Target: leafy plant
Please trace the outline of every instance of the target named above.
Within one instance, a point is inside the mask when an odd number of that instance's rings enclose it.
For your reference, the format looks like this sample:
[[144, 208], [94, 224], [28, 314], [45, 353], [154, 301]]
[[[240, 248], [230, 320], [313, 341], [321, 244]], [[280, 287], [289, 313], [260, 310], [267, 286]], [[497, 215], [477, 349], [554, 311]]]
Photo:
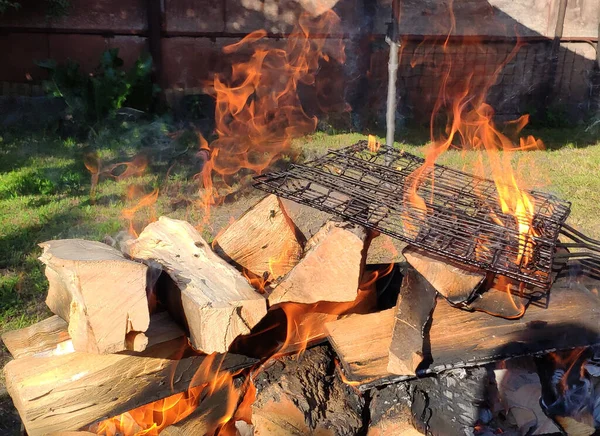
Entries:
[[[59, 18], [68, 15], [68, 11], [71, 5], [70, 0], [46, 0], [46, 13], [47, 17], [52, 18]], [[21, 6], [20, 1], [4, 0], [0, 0], [0, 14], [4, 13], [9, 9], [13, 9], [18, 10]]]
[[7, 0], [0, 0], [0, 14], [4, 13], [5, 12], [9, 9], [19, 9], [21, 5], [19, 4], [21, 3], [13, 1]]
[[123, 69], [124, 61], [118, 56], [119, 50], [115, 48], [103, 52], [99, 64], [92, 74], [83, 74], [78, 63], [70, 60], [60, 66], [53, 60], [38, 62], [37, 65], [47, 70], [51, 78], [43, 83], [47, 93], [55, 97], [63, 98], [66, 103], [68, 114], [75, 120], [80, 120], [90, 123], [96, 123], [107, 117], [113, 116], [121, 107], [128, 106], [144, 111], [149, 111], [159, 88], [151, 82], [152, 61], [150, 56], [142, 55], [136, 62], [133, 68], [128, 72]]

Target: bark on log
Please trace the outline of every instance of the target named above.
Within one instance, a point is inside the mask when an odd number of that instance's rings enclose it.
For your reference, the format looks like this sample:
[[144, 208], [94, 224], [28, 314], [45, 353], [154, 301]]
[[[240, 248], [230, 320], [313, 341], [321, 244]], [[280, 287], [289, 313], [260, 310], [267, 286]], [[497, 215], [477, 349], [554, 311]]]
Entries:
[[39, 259], [46, 264], [45, 272], [49, 282], [49, 289], [46, 302], [51, 311], [70, 323], [68, 329], [74, 348], [78, 351], [93, 353], [113, 353], [126, 349], [126, 334], [130, 332], [145, 332], [149, 324], [149, 312], [146, 294], [146, 277], [147, 267], [140, 263], [127, 260], [119, 251], [102, 243], [77, 239], [48, 241], [39, 245], [45, 250]]
[[394, 374], [405, 375], [415, 375], [417, 368], [424, 359], [426, 328], [436, 304], [436, 290], [427, 280], [412, 267], [408, 267], [402, 283], [395, 310], [395, 316], [392, 340], [389, 351], [388, 371]]
[[222, 359], [195, 355], [177, 360], [185, 348], [186, 341], [180, 339], [160, 344], [141, 353], [99, 355], [76, 352], [60, 356], [44, 357], [27, 357], [9, 362], [4, 369], [7, 389], [13, 400], [29, 435], [33, 436], [47, 434], [55, 431], [78, 430], [96, 421], [118, 415], [140, 406], [174, 394], [209, 381], [195, 375], [200, 366], [210, 364], [214, 374], [217, 369], [234, 371], [252, 364], [255, 360], [236, 355], [227, 355]]
[[364, 228], [348, 223], [329, 221], [307, 243], [304, 257], [282, 280], [274, 289], [268, 297], [269, 303], [273, 305], [285, 302], [291, 302], [309, 304], [321, 301], [340, 302], [352, 301], [356, 298], [365, 263], [370, 237], [368, 233]]
[[10, 354], [15, 358], [21, 358], [29, 356], [43, 355], [54, 351], [59, 343], [65, 342], [71, 340], [68, 331], [68, 325], [63, 319], [55, 315], [30, 326], [16, 330], [6, 332], [2, 335], [2, 339]]
[[[517, 356], [536, 354], [555, 349], [569, 349], [574, 347], [594, 345], [600, 343], [600, 326], [597, 321], [600, 314], [600, 303], [597, 297], [570, 284], [568, 279], [559, 279], [552, 288], [548, 307], [533, 303], [522, 318], [515, 320], [493, 317], [481, 312], [469, 312], [454, 308], [444, 300], [439, 300], [433, 313], [429, 336], [431, 364], [422, 373], [435, 373], [449, 368], [473, 366]], [[407, 378], [390, 374], [387, 369], [389, 348], [391, 341], [394, 312], [390, 310], [364, 315], [353, 315], [326, 325], [329, 338], [341, 361], [348, 380], [363, 389], [395, 380], [401, 380]]]
[[274, 195], [269, 195], [254, 206], [217, 236], [213, 245], [217, 253], [227, 260], [232, 262], [242, 269], [257, 277], [270, 281], [276, 280], [288, 273], [298, 262], [302, 255], [305, 241], [303, 236], [289, 217], [279, 199]]
[[231, 343], [237, 336], [249, 333], [251, 328], [266, 314], [266, 299], [255, 291], [236, 269], [214, 253], [198, 232], [187, 222], [162, 217], [157, 221], [147, 226], [136, 240], [127, 243], [123, 249], [132, 257], [146, 261], [155, 261], [162, 265], [181, 292], [180, 299], [172, 295], [170, 309], [177, 318], [177, 312], [182, 308], [186, 325], [189, 329], [192, 345], [206, 353], [225, 352]]
[[402, 252], [408, 263], [428, 281], [435, 289], [439, 293], [452, 303], [456, 305], [462, 304], [469, 300], [478, 288], [486, 279], [486, 274], [480, 270], [476, 268], [458, 264], [428, 253], [423, 250], [413, 247], [407, 246]]

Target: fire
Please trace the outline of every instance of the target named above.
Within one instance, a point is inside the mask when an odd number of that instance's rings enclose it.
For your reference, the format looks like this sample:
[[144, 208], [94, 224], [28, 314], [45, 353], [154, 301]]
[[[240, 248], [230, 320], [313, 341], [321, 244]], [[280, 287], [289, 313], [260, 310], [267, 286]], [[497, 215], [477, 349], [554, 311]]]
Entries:
[[121, 162], [113, 164], [107, 166], [103, 166], [102, 162], [98, 156], [92, 153], [90, 153], [84, 156], [84, 164], [91, 175], [91, 180], [90, 199], [94, 204], [96, 191], [99, 180], [102, 176], [111, 178], [117, 182], [132, 177], [140, 177], [145, 171], [148, 164], [147, 158], [142, 154], [136, 155], [130, 162]]
[[[215, 119], [217, 139], [210, 143], [210, 159], [204, 167], [200, 176], [202, 187], [200, 205], [208, 214], [211, 207], [219, 202], [232, 190], [231, 185], [235, 179], [243, 179], [244, 175], [259, 174], [276, 160], [289, 153], [292, 139], [313, 132], [317, 123], [316, 117], [306, 114], [296, 90], [300, 84], [315, 86], [318, 82], [316, 74], [322, 62], [336, 61], [343, 64], [345, 57], [343, 44], [339, 38], [328, 38], [328, 35], [339, 33], [340, 18], [332, 11], [328, 10], [315, 17], [304, 14], [300, 16], [298, 24], [285, 45], [277, 47], [268, 39], [265, 30], [254, 31], [239, 42], [223, 48], [225, 54], [235, 56], [246, 56], [247, 60], [234, 64], [229, 75], [216, 75], [213, 84], [216, 101]], [[321, 38], [312, 38], [310, 34], [320, 34]], [[205, 140], [201, 138], [201, 147], [206, 147]]]
[[235, 374], [220, 369], [221, 362], [216, 359], [223, 358], [214, 354], [206, 357], [191, 382], [188, 390], [137, 408], [115, 417], [100, 422], [91, 426], [89, 430], [99, 435], [114, 436], [119, 435], [156, 436], [165, 428], [184, 419], [193, 413], [199, 413], [206, 414], [207, 429], [206, 433], [212, 433], [228, 422], [233, 416], [240, 398], [240, 392], [234, 387], [233, 380]]
[[[236, 375], [221, 369], [218, 355], [209, 355], [197, 371], [191, 383], [188, 391], [162, 399], [93, 425], [89, 430], [105, 436], [127, 435], [141, 435], [156, 436], [165, 428], [184, 419], [192, 414], [200, 414], [208, 420], [206, 434], [235, 435], [234, 423], [238, 419], [251, 424], [252, 413], [251, 408], [256, 396], [256, 388], [252, 381], [272, 359], [292, 354], [300, 357], [310, 344], [323, 339], [325, 335], [324, 324], [348, 313], [365, 313], [373, 309], [375, 294], [374, 286], [377, 279], [392, 272], [393, 263], [381, 269], [364, 273], [355, 301], [346, 303], [336, 303], [324, 302], [307, 305], [303, 304], [286, 303], [279, 306], [285, 315], [285, 327], [284, 341], [274, 348], [269, 356], [256, 366], [247, 371], [242, 386], [238, 388], [233, 384]], [[270, 325], [264, 331], [248, 336], [246, 340], [256, 339], [259, 343], [264, 341], [260, 334], [269, 334], [278, 329], [279, 325]]]
[[369, 151], [373, 152], [377, 152], [380, 148], [380, 144], [379, 141], [377, 141], [376, 137], [372, 135], [368, 135], [368, 147]]
[[126, 208], [122, 210], [122, 216], [129, 221], [129, 233], [137, 238], [138, 234], [134, 227], [134, 220], [139, 211], [148, 208], [149, 214], [148, 218], [144, 224], [151, 222], [156, 221], [156, 215], [154, 207], [159, 195], [159, 190], [155, 189], [148, 194], [142, 195], [140, 193], [140, 189], [135, 185], [131, 185], [128, 189], [127, 198], [132, 199], [141, 196], [136, 204], [130, 208]]
[[[418, 218], [428, 213], [427, 203], [420, 192], [425, 179], [431, 177], [432, 186], [428, 187], [433, 196], [434, 188], [433, 168], [439, 157], [451, 148], [466, 150], [475, 155], [472, 164], [462, 169], [482, 177], [491, 177], [495, 183], [500, 210], [505, 215], [512, 217], [513, 225], [494, 213], [494, 205], [490, 205], [490, 214], [497, 224], [515, 229], [518, 233], [518, 250], [512, 261], [524, 267], [530, 262], [532, 254], [531, 236], [535, 235], [532, 223], [536, 205], [534, 199], [527, 193], [525, 184], [512, 167], [518, 152], [543, 148], [542, 142], [530, 136], [513, 141], [502, 131], [511, 130], [511, 137], [517, 137], [528, 121], [527, 115], [508, 123], [503, 130], [494, 123], [494, 110], [485, 101], [488, 92], [504, 66], [513, 59], [521, 46], [520, 41], [505, 59], [497, 65], [493, 74], [486, 78], [478, 77], [466, 64], [460, 64], [459, 69], [454, 66], [456, 50], [450, 50], [449, 36], [443, 44], [444, 63], [438, 73], [440, 77], [439, 90], [430, 121], [430, 131], [431, 141], [425, 151], [425, 164], [408, 177], [404, 197], [405, 203], [411, 206], [405, 218], [407, 229], [418, 233]], [[412, 60], [413, 65], [426, 62], [430, 53], [425, 53]], [[488, 201], [486, 193], [476, 192], [484, 203]], [[447, 119], [442, 130], [439, 121], [444, 115]], [[477, 250], [482, 250], [485, 240], [481, 240]]]

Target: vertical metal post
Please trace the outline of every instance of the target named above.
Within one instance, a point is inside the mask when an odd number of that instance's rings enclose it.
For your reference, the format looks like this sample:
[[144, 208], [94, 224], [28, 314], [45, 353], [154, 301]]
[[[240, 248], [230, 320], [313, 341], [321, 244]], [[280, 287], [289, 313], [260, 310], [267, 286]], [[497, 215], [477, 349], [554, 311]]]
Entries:
[[[396, 81], [397, 81], [399, 42], [399, 0], [394, 0], [392, 7], [392, 20], [386, 40], [390, 47], [390, 51], [388, 65], [388, 89], [386, 111], [386, 146], [391, 150], [393, 146], [395, 137], [395, 125], [397, 102]], [[390, 154], [390, 159], [386, 159], [387, 164], [391, 158]]]
[[399, 43], [388, 38], [388, 43], [390, 47], [390, 51], [388, 65], [388, 87], [386, 113], [386, 126], [387, 130], [386, 135], [386, 143], [389, 147], [393, 146], [395, 134], [395, 123], [397, 104], [397, 97], [396, 86], [398, 66], [398, 59]]

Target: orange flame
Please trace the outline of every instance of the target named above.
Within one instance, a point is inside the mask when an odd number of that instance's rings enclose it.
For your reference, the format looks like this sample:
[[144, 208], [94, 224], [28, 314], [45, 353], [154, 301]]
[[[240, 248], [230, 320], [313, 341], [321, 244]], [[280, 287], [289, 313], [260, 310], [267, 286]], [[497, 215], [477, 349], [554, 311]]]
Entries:
[[[542, 142], [531, 137], [521, 138], [516, 144], [496, 126], [493, 120], [494, 111], [485, 101], [489, 90], [506, 64], [512, 60], [523, 44], [518, 42], [508, 56], [497, 65], [491, 75], [486, 77], [478, 77], [475, 64], [471, 68], [463, 62], [456, 69], [455, 65], [457, 51], [453, 49], [448, 35], [442, 46], [443, 60], [441, 69], [438, 73], [440, 80], [438, 93], [430, 121], [431, 142], [427, 148], [424, 165], [409, 176], [403, 200], [411, 206], [406, 216], [406, 224], [409, 231], [418, 232], [418, 218], [427, 213], [427, 203], [419, 191], [424, 180], [431, 175], [431, 183], [434, 184], [433, 173], [434, 164], [441, 155], [453, 147], [471, 151], [476, 154], [472, 167], [462, 169], [484, 177], [491, 177], [494, 181], [502, 213], [513, 217], [515, 227], [518, 231], [519, 248], [514, 260], [515, 264], [524, 265], [530, 262], [532, 253], [531, 237], [534, 233], [532, 223], [535, 207], [534, 199], [526, 192], [524, 182], [513, 169], [512, 162], [515, 157], [515, 152], [543, 148]], [[507, 130], [512, 130], [516, 137], [528, 122], [528, 115], [507, 123]], [[426, 63], [430, 53], [426, 52], [413, 59], [412, 64]], [[440, 130], [439, 121], [443, 114], [448, 118], [442, 134], [437, 134]], [[477, 249], [479, 255], [484, 248], [485, 240], [480, 240]], [[505, 225], [499, 217], [492, 217], [498, 224]], [[474, 43], [465, 41], [464, 47]], [[434, 186], [430, 186], [430, 192], [434, 193]], [[484, 199], [484, 193], [477, 193]]]
[[379, 141], [377, 141], [376, 137], [372, 135], [368, 135], [368, 147], [369, 151], [373, 152], [377, 152], [380, 148], [380, 144]]
[[220, 368], [223, 360], [217, 361], [218, 355], [213, 354], [206, 357], [190, 383], [191, 388], [185, 391], [140, 407], [115, 417], [100, 422], [91, 426], [89, 430], [99, 435], [114, 436], [119, 435], [156, 436], [165, 428], [186, 418], [199, 408], [207, 409], [207, 422], [208, 433], [212, 433], [230, 420], [233, 416], [240, 398], [240, 393], [234, 386], [233, 382], [234, 374]]
[[[291, 139], [315, 131], [317, 118], [306, 114], [297, 93], [298, 84], [315, 85], [320, 62], [332, 59], [344, 63], [344, 48], [340, 39], [326, 37], [336, 33], [340, 22], [339, 17], [332, 11], [328, 11], [315, 18], [305, 14], [300, 17], [298, 24], [283, 47], [278, 48], [266, 39], [266, 31], [261, 30], [253, 32], [237, 43], [224, 48], [224, 54], [243, 56], [250, 49], [254, 49], [248, 60], [234, 64], [228, 76], [216, 75], [213, 84], [216, 97], [216, 131], [218, 138], [210, 144], [210, 161], [203, 169], [201, 176], [203, 191], [200, 204], [208, 216], [211, 206], [218, 203], [223, 196], [222, 189], [227, 193], [231, 188], [227, 180], [253, 173], [259, 174], [273, 162], [290, 151]], [[322, 38], [311, 38], [312, 33], [321, 34]]]
[[[134, 227], [134, 219], [140, 210], [147, 208], [149, 209], [149, 218], [146, 224], [157, 220], [154, 206], [158, 198], [159, 190], [155, 189], [148, 194], [142, 196], [134, 206], [130, 208], [126, 208], [122, 210], [122, 216], [129, 221], [129, 233], [137, 238], [138, 234]], [[135, 185], [131, 185], [128, 190], [128, 198], [133, 199], [139, 195], [139, 190]]]

